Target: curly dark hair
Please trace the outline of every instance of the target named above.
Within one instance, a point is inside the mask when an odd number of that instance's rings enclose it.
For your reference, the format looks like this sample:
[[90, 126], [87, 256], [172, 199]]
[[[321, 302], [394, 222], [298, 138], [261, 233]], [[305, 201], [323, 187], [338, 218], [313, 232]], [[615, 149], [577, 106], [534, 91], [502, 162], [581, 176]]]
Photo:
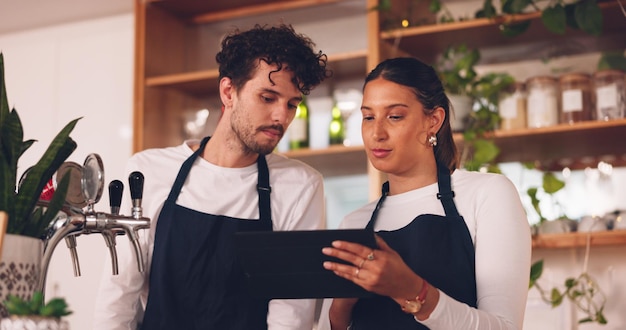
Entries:
[[[326, 68], [327, 62], [327, 56], [320, 51], [316, 53], [313, 49], [315, 45], [311, 39], [301, 34], [297, 34], [292, 26], [284, 24], [269, 27], [256, 24], [252, 29], [242, 32], [237, 29], [225, 37], [221, 42], [222, 49], [216, 56], [216, 60], [219, 65], [220, 80], [224, 77], [229, 77], [237, 89], [241, 88], [247, 81], [251, 79], [259, 58], [269, 64], [276, 64], [279, 71], [286, 66], [295, 73], [293, 82], [304, 95], [308, 95], [312, 89], [318, 85], [326, 78], [332, 76], [332, 71]], [[272, 81], [271, 74], [268, 78]]]

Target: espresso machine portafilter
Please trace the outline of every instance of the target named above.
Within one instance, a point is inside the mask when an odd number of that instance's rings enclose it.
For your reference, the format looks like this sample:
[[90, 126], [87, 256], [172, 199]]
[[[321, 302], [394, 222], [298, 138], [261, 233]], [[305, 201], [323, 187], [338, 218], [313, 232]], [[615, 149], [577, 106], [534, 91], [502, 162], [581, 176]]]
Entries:
[[[36, 290], [45, 292], [47, 272], [53, 252], [61, 240], [65, 240], [72, 259], [75, 276], [81, 276], [77, 247], [77, 236], [98, 233], [102, 235], [111, 257], [112, 272], [115, 276], [119, 273], [116, 246], [116, 236], [124, 235], [128, 237], [135, 253], [138, 270], [143, 273], [144, 269], [143, 255], [139, 241], [139, 230], [150, 228], [150, 219], [142, 216], [142, 200], [144, 177], [141, 172], [134, 172], [129, 175], [129, 181], [132, 203], [131, 216], [120, 215], [120, 208], [124, 186], [120, 180], [113, 180], [109, 185], [109, 191], [110, 213], [95, 211], [95, 204], [101, 199], [104, 183], [104, 171], [101, 158], [96, 154], [91, 154], [86, 157], [83, 167], [75, 163], [67, 162], [57, 172], [57, 177], [62, 176], [61, 170], [70, 171], [70, 186], [64, 206], [50, 224], [44, 238], [44, 250], [41, 267], [41, 272]], [[38, 207], [47, 207], [47, 201], [38, 201]]]

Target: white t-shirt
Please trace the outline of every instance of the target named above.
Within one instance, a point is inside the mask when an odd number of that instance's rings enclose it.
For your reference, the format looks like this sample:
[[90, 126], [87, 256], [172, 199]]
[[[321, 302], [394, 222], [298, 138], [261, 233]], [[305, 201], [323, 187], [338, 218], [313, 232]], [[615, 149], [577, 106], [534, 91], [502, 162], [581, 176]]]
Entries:
[[[518, 193], [514, 185], [503, 175], [456, 170], [451, 177], [452, 189], [455, 193], [454, 201], [458, 211], [465, 221], [474, 244], [477, 288], [477, 309], [455, 300], [441, 292], [438, 304], [429, 319], [420, 322], [432, 330], [442, 329], [522, 329], [528, 289], [531, 255], [531, 238], [529, 224]], [[375, 231], [400, 229], [410, 223], [417, 215], [424, 214], [445, 215], [441, 201], [437, 199], [438, 185], [436, 183], [425, 187], [404, 193], [387, 197], [380, 210], [375, 226]], [[377, 201], [374, 201], [346, 216], [340, 226], [342, 228], [364, 228], [369, 221]], [[318, 330], [329, 329], [328, 312], [332, 300], [327, 298], [324, 302]]]
[[[151, 219], [151, 228], [139, 233], [147, 272], [139, 274], [134, 253], [131, 249], [118, 248], [119, 275], [115, 276], [105, 272], [98, 294], [95, 310], [94, 329], [111, 330], [120, 329], [135, 329], [142, 318], [148, 292], [150, 263], [154, 244], [154, 237], [158, 216], [182, 164], [193, 152], [189, 145], [198, 141], [188, 141], [177, 147], [147, 150], [133, 155], [127, 165], [127, 173], [138, 170], [144, 174], [143, 215]], [[227, 168], [216, 166], [199, 157], [193, 165], [176, 204], [205, 213], [244, 219], [258, 219], [257, 163], [243, 168]], [[275, 154], [265, 156], [269, 169], [271, 192], [271, 208], [274, 231], [321, 229], [325, 221], [323, 182], [322, 175], [304, 163]], [[269, 305], [268, 324], [270, 330], [285, 329], [311, 329], [313, 325], [315, 300], [272, 300]], [[121, 245], [124, 238], [120, 237], [117, 244]]]

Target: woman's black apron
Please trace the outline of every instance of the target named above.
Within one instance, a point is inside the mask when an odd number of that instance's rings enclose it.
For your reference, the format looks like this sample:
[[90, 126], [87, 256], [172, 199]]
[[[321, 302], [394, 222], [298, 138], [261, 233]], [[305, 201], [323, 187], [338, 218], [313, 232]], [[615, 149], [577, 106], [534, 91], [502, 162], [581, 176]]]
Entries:
[[[454, 193], [451, 188], [450, 171], [444, 166], [438, 164], [438, 180], [439, 192], [437, 196], [444, 208], [446, 216], [427, 214], [421, 214], [405, 227], [392, 231], [381, 231], [377, 233], [392, 248], [399, 253], [405, 262], [412, 270], [434, 286], [453, 298], [476, 308], [477, 302], [475, 272], [475, 252], [469, 231], [463, 218], [459, 215], [454, 202]], [[413, 315], [404, 313], [396, 302], [388, 297], [376, 295], [370, 298], [360, 299], [353, 308], [351, 329], [361, 330], [366, 329], [378, 330], [383, 329], [426, 329], [428, 328], [415, 321]], [[367, 227], [373, 230], [379, 210], [389, 191], [389, 182], [383, 183], [383, 191]]]
[[[213, 329], [246, 330], [267, 329], [268, 300], [253, 299], [247, 292], [244, 273], [237, 260], [233, 243], [233, 236], [236, 231], [272, 230], [270, 198], [269, 173], [264, 155], [259, 155], [257, 162], [258, 170], [258, 184], [260, 220], [237, 219], [219, 215], [206, 214], [177, 205], [176, 201], [183, 185], [194, 162], [205, 148], [208, 138], [204, 138], [198, 149], [183, 164], [160, 214], [155, 235], [155, 241], [150, 274], [150, 287], [147, 305], [141, 329], [146, 330], [163, 329], [208, 330]], [[216, 187], [216, 189], [227, 189], [227, 187]]]

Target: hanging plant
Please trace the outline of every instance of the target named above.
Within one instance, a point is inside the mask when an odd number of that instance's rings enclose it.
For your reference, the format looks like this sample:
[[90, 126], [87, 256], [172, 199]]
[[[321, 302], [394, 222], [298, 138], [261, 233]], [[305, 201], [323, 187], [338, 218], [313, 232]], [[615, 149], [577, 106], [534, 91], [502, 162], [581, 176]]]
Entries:
[[550, 304], [553, 308], [560, 306], [565, 299], [569, 299], [575, 306], [580, 311], [585, 315], [577, 323], [585, 323], [596, 322], [603, 325], [609, 323], [603, 313], [606, 301], [606, 297], [594, 279], [588, 274], [586, 265], [588, 256], [587, 252], [582, 273], [576, 277], [567, 278], [564, 282], [564, 289], [560, 289], [555, 287], [548, 291], [541, 286], [538, 281], [542, 274], [543, 270], [543, 260], [539, 260], [532, 264], [530, 275], [529, 289], [536, 288], [540, 293], [542, 300]]

